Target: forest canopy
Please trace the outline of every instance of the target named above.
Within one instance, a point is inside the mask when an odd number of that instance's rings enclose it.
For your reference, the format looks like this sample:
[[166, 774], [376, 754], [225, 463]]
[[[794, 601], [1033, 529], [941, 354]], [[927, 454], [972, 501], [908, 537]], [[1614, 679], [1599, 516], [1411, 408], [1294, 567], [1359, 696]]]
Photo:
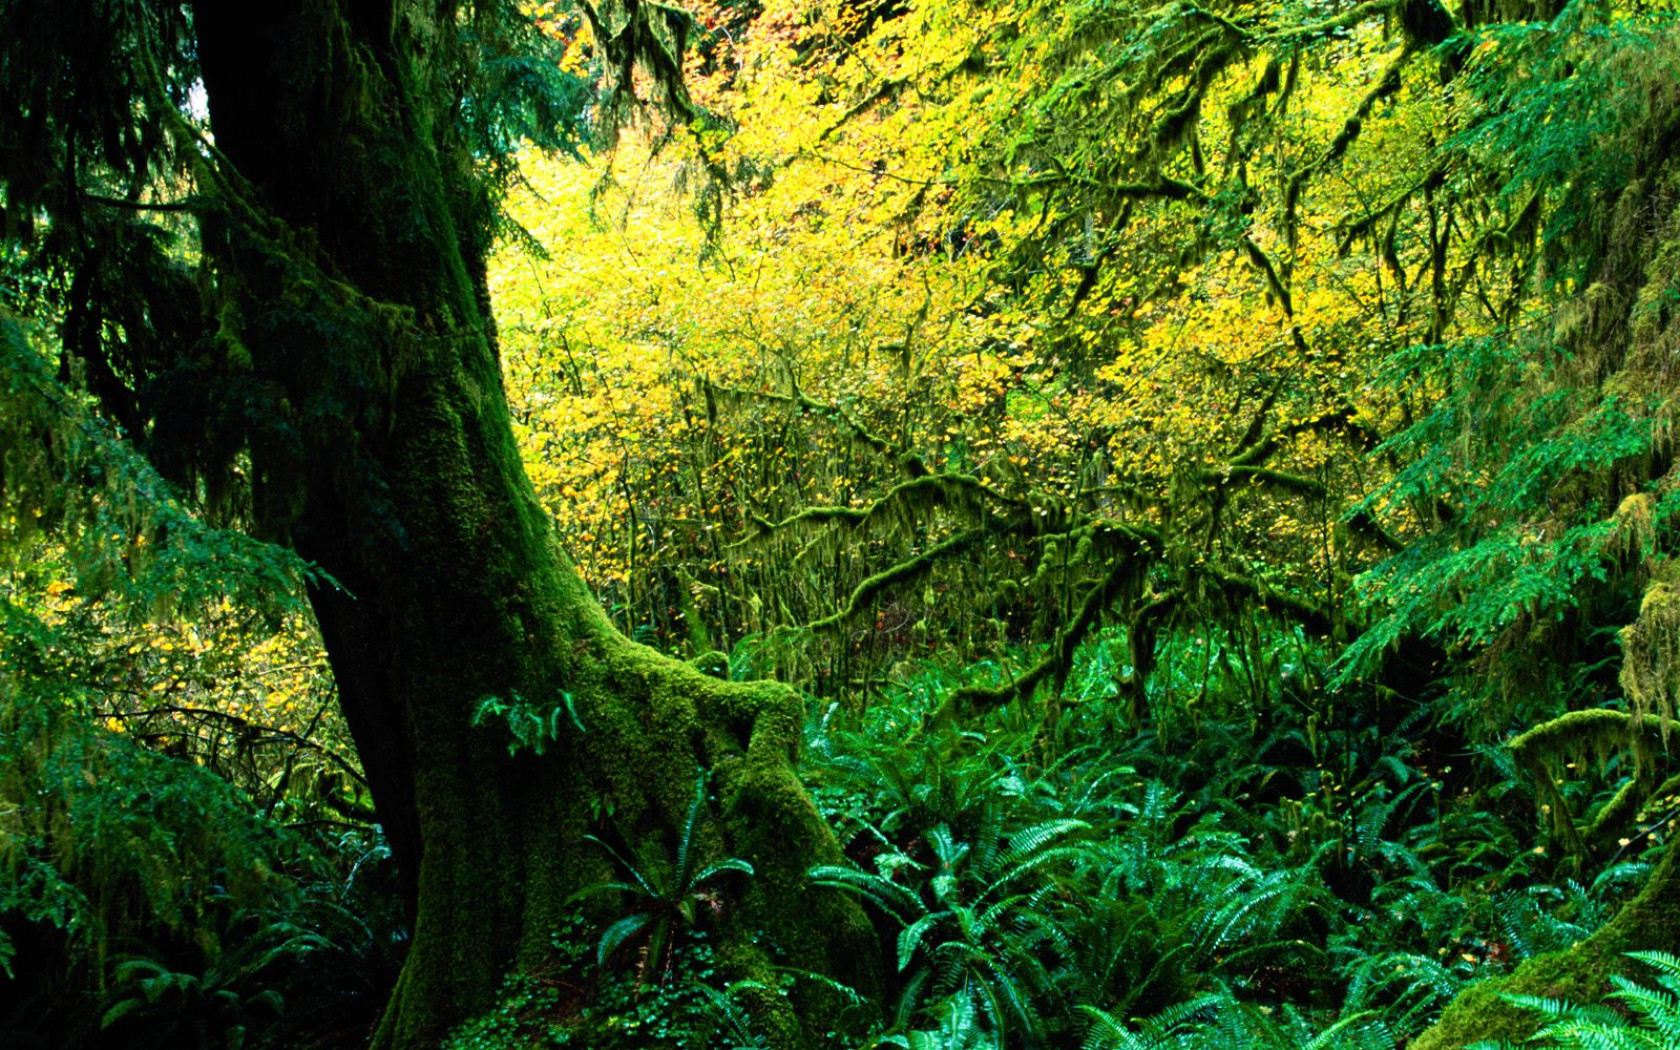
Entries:
[[1667, 3], [1396, 0], [1137, 4], [1119, 0], [764, 0], [612, 3], [311, 0], [242, 14], [204, 3], [0, 0], [0, 385], [0, 1003], [0, 1043], [23, 1046], [1034, 1048], [1669, 1046], [1680, 1040], [1680, 873], [1666, 846], [1680, 818], [1680, 769], [1670, 755], [1680, 663], [1673, 407], [1680, 333], [1680, 33]]

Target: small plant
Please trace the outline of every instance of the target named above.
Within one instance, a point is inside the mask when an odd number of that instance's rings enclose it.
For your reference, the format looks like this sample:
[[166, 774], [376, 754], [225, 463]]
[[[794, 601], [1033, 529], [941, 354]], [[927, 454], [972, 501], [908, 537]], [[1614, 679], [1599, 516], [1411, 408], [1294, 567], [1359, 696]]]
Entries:
[[515, 692], [508, 701], [489, 695], [481, 701], [471, 721], [475, 727], [494, 719], [503, 721], [512, 737], [507, 746], [510, 756], [528, 748], [541, 756], [549, 743], [559, 741], [566, 731], [564, 721], [568, 721], [579, 734], [587, 731], [576, 711], [572, 694], [565, 692], [560, 693], [560, 702], [546, 712]]
[[442, 1050], [509, 1050], [514, 1047], [567, 1045], [572, 1035], [557, 1019], [563, 1013], [564, 997], [561, 990], [529, 974], [510, 974], [503, 981], [495, 1007], [471, 1019], [453, 1031], [442, 1044]]
[[101, 1029], [118, 1029], [133, 1045], [241, 1049], [252, 1030], [283, 1012], [285, 1005], [276, 972], [282, 964], [331, 946], [323, 937], [285, 922], [274, 922], [232, 950], [217, 950], [203, 973], [180, 972], [155, 959], [136, 955], [115, 966], [113, 1001], [102, 1016]]
[[1390, 1050], [1398, 1044], [1394, 1031], [1372, 1011], [1345, 1011], [1340, 1018], [1320, 1026], [1289, 1005], [1279, 1009], [1239, 1001], [1228, 988], [1223, 988], [1181, 1002], [1150, 1016], [1126, 1022], [1105, 1011], [1086, 1006], [1080, 1008], [1089, 1022], [1083, 1050]]
[[[899, 871], [918, 872], [926, 867], [903, 853], [875, 857], [876, 872], [848, 866], [816, 866], [809, 873], [816, 884], [844, 889], [868, 901], [901, 924], [897, 939], [897, 966], [904, 979], [897, 1011], [902, 1029], [913, 1029], [918, 1020], [932, 1013], [943, 1027], [969, 1028], [959, 1019], [980, 1020], [989, 1036], [1006, 1043], [1009, 1031], [1032, 1046], [1044, 1039], [1045, 1026], [1037, 1001], [1049, 996], [1055, 981], [1044, 960], [1059, 952], [1062, 939], [1045, 904], [1049, 869], [1082, 853], [1087, 847], [1065, 841], [1090, 826], [1079, 820], [1048, 821], [1004, 835], [998, 827], [995, 807], [971, 842], [961, 841], [942, 823], [926, 836], [935, 864], [925, 881], [914, 887], [894, 878]], [[969, 1045], [966, 1037], [948, 1045]]]
[[623, 877], [586, 886], [573, 895], [572, 902], [603, 892], [623, 893], [631, 902], [632, 911], [609, 926], [602, 935], [597, 950], [597, 964], [603, 966], [619, 948], [639, 937], [646, 937], [645, 972], [660, 972], [668, 962], [667, 951], [675, 929], [696, 927], [701, 904], [717, 900], [714, 884], [724, 873], [735, 872], [750, 876], [755, 871], [745, 859], [730, 857], [701, 866], [699, 834], [706, 808], [708, 780], [705, 770], [697, 772], [693, 799], [686, 814], [673, 863], [668, 871], [658, 866], [640, 864], [593, 834], [583, 836], [609, 853]]
[[680, 929], [673, 934], [664, 981], [653, 985], [621, 970], [608, 970], [598, 965], [583, 940], [591, 924], [574, 909], [554, 932], [552, 964], [535, 973], [514, 973], [505, 978], [495, 1006], [458, 1027], [444, 1042], [441, 1050], [526, 1050], [533, 1047], [579, 1046], [597, 1050], [644, 1050], [649, 1047], [714, 1047], [718, 1050], [758, 1050], [764, 1042], [752, 1029], [751, 1016], [734, 993], [753, 984], [742, 981], [719, 992], [715, 955], [704, 930]]

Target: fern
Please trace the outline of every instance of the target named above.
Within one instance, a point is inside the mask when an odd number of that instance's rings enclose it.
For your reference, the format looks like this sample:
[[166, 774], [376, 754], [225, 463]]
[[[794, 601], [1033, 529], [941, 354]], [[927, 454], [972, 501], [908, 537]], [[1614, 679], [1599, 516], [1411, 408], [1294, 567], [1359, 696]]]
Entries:
[[[1655, 986], [1639, 983], [1618, 974], [1610, 978], [1616, 989], [1607, 997], [1620, 1003], [1626, 1013], [1603, 1004], [1574, 1005], [1565, 1001], [1535, 996], [1503, 994], [1506, 1001], [1539, 1014], [1545, 1023], [1525, 1046], [1541, 1050], [1675, 1050], [1680, 1047], [1680, 957], [1661, 951], [1628, 952], [1628, 957], [1648, 965], [1653, 972]], [[1498, 1050], [1497, 1044], [1477, 1044], [1470, 1050]]]
[[567, 731], [567, 724], [580, 733], [587, 731], [576, 711], [572, 694], [562, 691], [559, 703], [544, 711], [514, 692], [507, 701], [493, 696], [483, 697], [474, 713], [471, 724], [476, 727], [495, 719], [504, 723], [511, 737], [507, 747], [511, 756], [526, 748], [541, 757], [549, 743], [560, 741]]
[[[994, 806], [982, 813], [979, 838], [964, 841], [944, 823], [929, 830], [925, 839], [934, 863], [924, 867], [901, 855], [877, 856], [875, 873], [852, 866], [818, 866], [809, 873], [815, 883], [855, 893], [898, 924], [895, 955], [898, 970], [905, 975], [899, 998], [895, 1028], [908, 1040], [927, 1039], [926, 1030], [916, 1027], [937, 1016], [949, 1038], [972, 1041], [968, 1028], [976, 1024], [987, 1039], [1038, 1045], [1048, 1031], [1040, 1003], [1055, 996], [1056, 979], [1050, 963], [1067, 941], [1046, 907], [1044, 877], [1053, 870], [1072, 867], [1089, 847], [1067, 841], [1089, 829], [1086, 822], [1068, 819], [1041, 822], [1005, 835]], [[900, 874], [924, 877], [914, 886], [897, 881]]]
[[708, 799], [708, 775], [703, 768], [697, 771], [693, 797], [688, 808], [674, 858], [669, 869], [639, 862], [595, 835], [582, 836], [606, 852], [624, 877], [590, 884], [573, 894], [568, 903], [603, 893], [620, 893], [632, 901], [632, 910], [608, 926], [597, 943], [597, 965], [604, 967], [621, 947], [645, 935], [648, 945], [645, 968], [662, 973], [670, 959], [672, 936], [679, 929], [690, 929], [700, 921], [699, 902], [714, 890], [712, 884], [727, 872], [753, 876], [753, 866], [742, 858], [728, 857], [700, 866], [699, 836]]

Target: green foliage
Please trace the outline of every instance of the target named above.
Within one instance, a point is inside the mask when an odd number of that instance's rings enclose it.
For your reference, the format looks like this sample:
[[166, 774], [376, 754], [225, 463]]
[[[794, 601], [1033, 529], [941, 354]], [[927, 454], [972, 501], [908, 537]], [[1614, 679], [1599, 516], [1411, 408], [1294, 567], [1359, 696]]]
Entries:
[[[1438, 384], [1451, 390], [1411, 426], [1378, 448], [1406, 464], [1362, 508], [1441, 505], [1444, 521], [1361, 579], [1361, 586], [1386, 612], [1345, 653], [1347, 668], [1367, 670], [1404, 637], [1414, 634], [1483, 647], [1520, 625], [1561, 619], [1612, 577], [1622, 557], [1613, 507], [1591, 499], [1565, 520], [1556, 520], [1554, 507], [1586, 478], [1607, 474], [1652, 450], [1653, 433], [1643, 411], [1631, 414], [1614, 396], [1600, 400], [1592, 390], [1570, 389], [1535, 398], [1529, 384], [1548, 385], [1565, 362], [1551, 355], [1535, 356], [1516, 332], [1466, 342], [1450, 348], [1420, 347], [1392, 357], [1390, 379], [1399, 386]], [[1484, 422], [1467, 441], [1465, 431], [1471, 419]]]
[[[453, 100], [431, 131], [463, 176], [451, 206], [473, 238], [493, 229], [565, 263], [534, 281], [498, 276], [517, 421], [541, 497], [636, 642], [700, 654], [708, 674], [785, 677], [826, 695], [807, 729], [807, 777], [846, 854], [807, 877], [869, 904], [893, 978], [872, 1045], [922, 1047], [1390, 1047], [1414, 1037], [1449, 998], [1516, 963], [1587, 940], [1609, 920], [1674, 822], [1647, 739], [1666, 736], [1675, 683], [1673, 401], [1676, 71], [1671, 21], [1604, 4], [1120, 4], [921, 4], [680, 11], [662, 4], [453, 8], [415, 91]], [[333, 849], [272, 822], [370, 820], [360, 774], [311, 721], [284, 744], [247, 713], [193, 705], [198, 734], [131, 693], [205, 698], [221, 668], [112, 645], [115, 630], [223, 601], [269, 610], [334, 583], [286, 553], [205, 524], [257, 522], [258, 420], [293, 428], [251, 380], [231, 310], [176, 206], [210, 221], [238, 202], [185, 177], [204, 153], [185, 90], [199, 74], [180, 9], [79, 3], [84, 42], [24, 4], [5, 9], [0, 84], [25, 103], [0, 118], [4, 298], [38, 327], [0, 317], [0, 561], [5, 571], [0, 780], [0, 969], [25, 981], [42, 942], [59, 968], [40, 999], [100, 988], [92, 1012], [130, 1043], [282, 1043], [310, 981], [377, 987], [403, 937], [349, 886], [378, 843], [358, 824]], [[574, 895], [600, 912], [567, 920], [543, 964], [507, 980], [496, 1008], [453, 1033], [450, 1047], [771, 1045], [756, 1007], [824, 977], [777, 970], [725, 985], [710, 931], [753, 866], [718, 847], [704, 771], [670, 843], [648, 843], [641, 825], [588, 836], [612, 874]], [[594, 182], [588, 201], [490, 219], [524, 141], [581, 156], [594, 118], [630, 100], [638, 61], [683, 119], [648, 128], [647, 181], [701, 181], [702, 233], [606, 177], [530, 172], [544, 193]], [[1619, 983], [1623, 1016], [1528, 999], [1566, 1046], [1674, 1039], [1675, 961], [1645, 955], [1661, 989]], [[508, 755], [569, 750], [587, 730], [564, 690], [555, 702], [480, 695], [471, 724], [506, 732]], [[1598, 754], [1511, 755], [1497, 740], [1596, 719]], [[728, 142], [679, 81], [684, 39], [706, 30], [706, 99], [739, 130]], [[62, 44], [62, 76], [37, 76], [28, 41]], [[49, 118], [91, 98], [88, 122]]]
[[1291, 1007], [1278, 1011], [1243, 1003], [1224, 990], [1192, 999], [1128, 1025], [1101, 1009], [1084, 1008], [1090, 1022], [1083, 1050], [1287, 1050], [1387, 1050], [1395, 1044], [1395, 1032], [1369, 1012], [1345, 1012], [1343, 1017], [1320, 1030]]
[[[1263, 727], [1201, 718], [1190, 728], [1139, 733], [1119, 748], [1106, 740], [1110, 714], [1091, 704], [1069, 723], [1071, 747], [1045, 761], [1046, 723], [1007, 709], [967, 728], [915, 729], [960, 678], [929, 667], [863, 712], [816, 706], [807, 728], [812, 793], [837, 827], [851, 863], [814, 871], [816, 878], [867, 900], [900, 969], [882, 1039], [897, 1045], [1024, 1045], [1029, 1032], [1047, 1046], [1099, 1036], [1069, 1022], [1082, 1010], [1104, 1040], [1155, 1039], [1161, 1046], [1385, 1047], [1421, 1031], [1455, 994], [1530, 957], [1583, 940], [1611, 916], [1639, 874], [1607, 866], [1590, 884], [1565, 881], [1532, 830], [1534, 804], [1527, 777], [1504, 748], [1424, 767], [1433, 731], [1426, 706], [1377, 724], [1347, 716], [1354, 699], [1321, 709], [1285, 694]], [[1055, 859], [1002, 886], [975, 876], [978, 843], [1036, 831], [1054, 834], [1045, 849]], [[1006, 1000], [994, 1005], [972, 990], [1004, 974], [1041, 1023], [1029, 1030]], [[940, 988], [933, 950], [945, 938], [971, 968], [967, 988]], [[1243, 710], [1210, 692], [1207, 710]], [[1158, 1016], [1164, 1024], [1146, 1031], [1129, 1019]], [[1180, 1003], [1196, 1005], [1177, 1021], [1171, 1013]]]
[[1549, 204], [1543, 235], [1552, 280], [1584, 278], [1602, 257], [1604, 231], [1599, 224], [1606, 205], [1638, 171], [1653, 127], [1664, 119], [1662, 96], [1648, 91], [1648, 85], [1677, 71], [1671, 44], [1672, 17], [1634, 19], [1603, 5], [1578, 1], [1564, 3], [1549, 22], [1497, 23], [1476, 28], [1456, 43], [1470, 57], [1459, 99], [1458, 127], [1446, 150], [1491, 173], [1498, 181], [1494, 199], [1521, 208], [1526, 197], [1537, 194]]
[[[855, 893], [898, 922], [896, 960], [904, 988], [895, 1011], [901, 1025], [911, 1026], [929, 1005], [967, 999], [993, 1038], [1003, 1043], [1013, 1037], [1034, 1045], [1042, 1040], [1046, 1029], [1037, 1004], [1051, 989], [1052, 977], [1039, 956], [1057, 940], [1042, 902], [1056, 868], [1070, 862], [1080, 851], [1062, 841], [1089, 828], [1082, 821], [1064, 820], [1030, 826], [1003, 836], [994, 821], [983, 823], [973, 841], [958, 841], [946, 825], [936, 825], [927, 834], [928, 861], [923, 864], [902, 853], [884, 853], [874, 858], [875, 872], [844, 866], [819, 866], [810, 872], [813, 882]], [[914, 872], [915, 889], [894, 878], [905, 871]]]
[[[339, 821], [355, 807], [336, 792], [357, 773], [326, 739], [279, 726], [304, 724], [279, 711], [281, 688], [305, 679], [316, 667], [305, 646], [296, 664], [281, 664], [294, 641], [267, 619], [296, 598], [281, 594], [235, 617], [226, 594], [206, 610], [221, 576], [208, 575], [183, 593], [176, 620], [138, 623], [158, 610], [150, 590], [169, 586], [175, 572], [240, 573], [287, 557], [184, 518], [176, 527], [178, 560], [126, 557], [111, 588], [100, 595], [57, 543], [69, 533], [61, 518], [22, 541], [33, 557], [7, 564], [0, 579], [0, 949], [8, 989], [0, 1029], [22, 1047], [281, 1045], [345, 1025], [365, 1024], [389, 986], [406, 940], [388, 857], [376, 830]], [[265, 712], [241, 705], [270, 690], [276, 699], [269, 729]], [[256, 554], [257, 562], [216, 561], [219, 552]], [[228, 583], [235, 596], [252, 595], [258, 583]], [[119, 514], [149, 513], [139, 498]], [[306, 732], [324, 730], [319, 709]]]
[[511, 1050], [515, 1047], [566, 1045], [570, 1038], [566, 1031], [546, 1020], [547, 1016], [559, 1012], [565, 1000], [563, 990], [527, 975], [512, 974], [505, 978], [499, 991], [497, 1005], [491, 1010], [472, 1019], [451, 1033], [442, 1045], [447, 1050]]
[[[1628, 952], [1629, 957], [1649, 966], [1655, 981], [1654, 985], [1612, 974], [1610, 980], [1616, 989], [1607, 998], [1616, 1001], [1620, 1009], [1606, 1003], [1580, 1005], [1534, 995], [1504, 995], [1505, 1000], [1538, 1014], [1545, 1021], [1539, 1031], [1521, 1046], [1547, 1050], [1670, 1050], [1680, 1044], [1680, 959], [1665, 951]], [[1509, 1043], [1476, 1043], [1470, 1050], [1511, 1050]]]
[[196, 973], [174, 971], [165, 964], [148, 957], [124, 958], [112, 970], [113, 987], [99, 1027], [125, 1032], [128, 1046], [185, 1047], [240, 1049], [252, 1038], [254, 1028], [284, 1013], [285, 999], [276, 986], [276, 964], [295, 963], [308, 953], [334, 947], [324, 937], [282, 921], [254, 930], [237, 918], [212, 945], [207, 969]]
[[677, 840], [675, 853], [668, 863], [637, 863], [637, 859], [592, 834], [583, 837], [606, 851], [619, 871], [620, 879], [589, 884], [572, 895], [573, 901], [602, 893], [618, 893], [627, 896], [631, 912], [615, 921], [601, 934], [596, 955], [597, 965], [604, 967], [624, 946], [645, 939], [645, 953], [637, 969], [650, 974], [662, 974], [669, 962], [668, 952], [674, 932], [701, 924], [703, 908], [721, 910], [725, 903], [719, 881], [726, 872], [752, 876], [755, 869], [742, 858], [730, 857], [703, 864], [702, 829], [709, 808], [708, 775], [704, 769], [697, 772], [693, 796]]
[[88, 397], [54, 376], [48, 354], [18, 321], [0, 314], [0, 452], [7, 466], [0, 490], [0, 556], [8, 566], [22, 566], [58, 545], [65, 553], [76, 589], [89, 597], [109, 594], [136, 618], [164, 618], [176, 611], [195, 611], [231, 598], [256, 608], [299, 610], [305, 584], [333, 585], [289, 550], [207, 524], [157, 470], [96, 413]]
[[504, 723], [512, 739], [507, 745], [509, 754], [513, 755], [526, 748], [541, 756], [549, 744], [560, 741], [568, 731], [561, 719], [565, 718], [579, 734], [587, 731], [576, 711], [572, 695], [562, 690], [560, 702], [545, 712], [516, 693], [507, 702], [495, 697], [485, 697], [475, 711], [471, 724], [476, 727], [493, 720]]
[[79, 1047], [105, 1037], [130, 1045], [229, 1047], [271, 1045], [372, 1009], [392, 979], [403, 936], [388, 885], [379, 885], [381, 854], [377, 848], [352, 857], [350, 835], [338, 844], [342, 853], [253, 813], [248, 797], [197, 764], [156, 754], [124, 736], [90, 725], [55, 698], [14, 691], [0, 710], [0, 888], [0, 943], [5, 945], [9, 1005], [0, 1021], [25, 1046]]
[[443, 1043], [444, 1050], [521, 1050], [528, 1047], [580, 1046], [608, 1050], [673, 1050], [702, 1045], [734, 1050], [756, 1050], [764, 1045], [737, 993], [757, 986], [745, 981], [722, 987], [711, 942], [704, 931], [686, 927], [676, 931], [670, 946], [669, 964], [656, 976], [602, 962], [589, 948], [592, 924], [572, 912], [555, 933], [550, 964], [538, 973], [512, 974], [504, 981], [495, 1007], [456, 1029]]

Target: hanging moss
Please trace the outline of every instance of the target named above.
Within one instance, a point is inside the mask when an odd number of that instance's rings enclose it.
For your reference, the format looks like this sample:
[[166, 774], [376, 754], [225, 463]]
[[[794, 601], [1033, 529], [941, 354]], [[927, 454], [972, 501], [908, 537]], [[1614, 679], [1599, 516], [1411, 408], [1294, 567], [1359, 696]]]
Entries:
[[865, 611], [872, 600], [886, 591], [923, 575], [955, 554], [974, 546], [984, 538], [984, 534], [975, 529], [957, 534], [934, 545], [920, 555], [899, 563], [869, 577], [863, 581], [852, 591], [843, 607], [832, 614], [808, 625], [808, 629], [814, 632], [831, 631], [849, 622]]
[[1633, 708], [1636, 724], [1654, 716], [1661, 729], [1663, 744], [1667, 745], [1675, 708], [1675, 695], [1680, 692], [1680, 620], [1680, 589], [1665, 580], [1657, 580], [1648, 587], [1642, 600], [1638, 619], [1620, 632], [1623, 660], [1619, 681]]

